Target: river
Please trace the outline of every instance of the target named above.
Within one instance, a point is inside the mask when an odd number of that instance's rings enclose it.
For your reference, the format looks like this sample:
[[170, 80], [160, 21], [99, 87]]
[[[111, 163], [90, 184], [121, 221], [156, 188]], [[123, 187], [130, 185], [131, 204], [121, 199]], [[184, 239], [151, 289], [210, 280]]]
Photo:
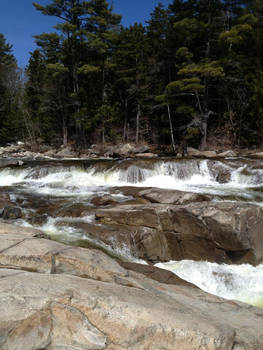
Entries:
[[[166, 159], [144, 160], [60, 160], [26, 161], [22, 167], [8, 167], [0, 170], [0, 192], [9, 194], [12, 201], [16, 202], [22, 207], [24, 214], [23, 219], [18, 219], [15, 224], [39, 228], [44, 231], [54, 239], [71, 244], [91, 244], [99, 247], [109, 253], [130, 261], [146, 263], [135, 258], [125, 246], [108, 246], [89, 235], [81, 229], [81, 223], [89, 223], [96, 224], [95, 215], [96, 208], [92, 202], [94, 198], [108, 194], [119, 203], [127, 203], [134, 198], [124, 190], [127, 186], [142, 187], [156, 187], [168, 189], [174, 189], [212, 195], [218, 201], [224, 200], [231, 201], [241, 200], [263, 206], [263, 161], [245, 158], [232, 158], [223, 160], [190, 159], [180, 160]], [[229, 299], [234, 299], [263, 307], [263, 265], [254, 266], [248, 265], [230, 265], [211, 263], [204, 261], [197, 262], [185, 260], [156, 264], [158, 266], [172, 271], [182, 278], [195, 284], [205, 291]]]

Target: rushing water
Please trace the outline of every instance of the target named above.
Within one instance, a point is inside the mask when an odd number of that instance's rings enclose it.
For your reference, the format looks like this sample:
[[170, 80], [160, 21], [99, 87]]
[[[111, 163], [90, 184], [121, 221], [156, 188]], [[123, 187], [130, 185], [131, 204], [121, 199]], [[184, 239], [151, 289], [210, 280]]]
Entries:
[[[146, 187], [155, 187], [195, 192], [214, 195], [216, 200], [243, 200], [263, 206], [263, 162], [259, 160], [239, 159], [230, 159], [222, 161], [210, 160], [169, 160], [165, 160], [81, 161], [57, 161], [29, 162], [18, 168], [11, 167], [0, 170], [0, 191], [9, 193], [12, 200], [16, 200], [26, 213], [24, 220], [19, 220], [17, 224], [38, 227], [56, 239], [71, 244], [76, 244], [80, 242], [99, 246], [110, 254], [121, 256], [126, 259], [136, 261], [125, 246], [112, 245], [115, 249], [104, 244], [80, 229], [82, 224], [95, 224], [93, 198], [109, 194], [118, 202], [125, 202], [133, 198], [124, 191], [125, 186]], [[173, 271], [179, 276], [197, 285], [205, 291], [230, 299], [236, 299], [263, 307], [263, 265], [255, 267], [248, 265], [235, 266], [231, 265], [219, 265], [206, 262], [179, 261], [157, 265], [163, 268]], [[82, 215], [77, 215], [80, 205]]]

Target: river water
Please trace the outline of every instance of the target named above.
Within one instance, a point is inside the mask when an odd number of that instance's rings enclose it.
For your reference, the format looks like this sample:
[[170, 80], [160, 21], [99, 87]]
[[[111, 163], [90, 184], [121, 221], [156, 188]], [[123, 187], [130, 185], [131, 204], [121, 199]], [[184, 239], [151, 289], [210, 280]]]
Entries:
[[[263, 161], [250, 159], [238, 158], [239, 159], [213, 160], [192, 159], [182, 160], [163, 159], [153, 160], [75, 160], [29, 161], [20, 167], [8, 167], [0, 170], [0, 191], [6, 193], [23, 208], [25, 215], [23, 219], [17, 220], [16, 224], [39, 228], [55, 239], [72, 244], [79, 244], [80, 241], [97, 246], [111, 254], [121, 257], [127, 260], [145, 263], [136, 259], [125, 246], [116, 246], [110, 247], [84, 232], [81, 228], [81, 224], [85, 223], [96, 224], [94, 213], [96, 209], [92, 203], [93, 198], [109, 194], [118, 202], [124, 203], [134, 198], [124, 190], [127, 186], [142, 187], [155, 187], [180, 190], [214, 195], [216, 200], [228, 200], [232, 201], [241, 200], [263, 206]], [[172, 271], [182, 278], [195, 284], [205, 291], [230, 299], [235, 299], [263, 307], [263, 264], [255, 267], [248, 265], [221, 265], [203, 261], [197, 262], [184, 260], [156, 264], [158, 266]]]

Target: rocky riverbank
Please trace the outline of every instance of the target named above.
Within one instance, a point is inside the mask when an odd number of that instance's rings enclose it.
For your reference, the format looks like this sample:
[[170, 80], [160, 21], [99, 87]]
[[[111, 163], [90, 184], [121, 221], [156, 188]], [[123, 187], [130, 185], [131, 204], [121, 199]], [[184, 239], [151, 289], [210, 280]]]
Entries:
[[[152, 158], [156, 158], [160, 156], [171, 156], [179, 158], [183, 156], [180, 148], [175, 152], [168, 147], [148, 145], [138, 145], [131, 143], [127, 143], [115, 145], [109, 144], [102, 149], [100, 145], [94, 144], [88, 148], [76, 149], [73, 144], [66, 147], [55, 148], [46, 144], [32, 145], [19, 142], [17, 144], [13, 144], [6, 147], [0, 147], [0, 155], [2, 158], [37, 159], [48, 159], [52, 158], [56, 159], [75, 158], [85, 159], [90, 158], [143, 158], [147, 159]], [[263, 158], [263, 152], [260, 150], [241, 150], [237, 151], [231, 150], [216, 150], [200, 151], [194, 148], [188, 147], [185, 151], [184, 157], [203, 158], [221, 158], [242, 156], [256, 158]]]
[[0, 255], [0, 348], [4, 350], [35, 350], [39, 349], [52, 350], [64, 349], [71, 350], [103, 349], [112, 350], [168, 349], [201, 350], [259, 350], [263, 348], [263, 335], [262, 331], [263, 313], [261, 309], [237, 302], [229, 301], [207, 294], [177, 278], [169, 284], [159, 282], [141, 273], [126, 268], [100, 251], [69, 246], [41, 238], [41, 232], [16, 226], [1, 222], [0, 229], [1, 250]]

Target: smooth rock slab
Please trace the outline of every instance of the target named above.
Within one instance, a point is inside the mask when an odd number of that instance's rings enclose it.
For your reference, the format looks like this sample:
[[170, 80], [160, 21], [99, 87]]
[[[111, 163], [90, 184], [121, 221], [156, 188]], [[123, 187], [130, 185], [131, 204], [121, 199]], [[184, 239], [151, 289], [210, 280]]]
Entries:
[[87, 280], [72, 276], [62, 275], [47, 275], [25, 272], [13, 274], [8, 270], [0, 271], [0, 334], [2, 334], [2, 350], [73, 349], [85, 350], [90, 349], [127, 349], [131, 350], [150, 349], [219, 350], [231, 350], [236, 348], [242, 350], [260, 350], [263, 345], [263, 335], [262, 331], [263, 311], [259, 309], [242, 304], [221, 299], [192, 288], [172, 286], [168, 286], [141, 277], [142, 289], [120, 286], [114, 284], [91, 280]]

